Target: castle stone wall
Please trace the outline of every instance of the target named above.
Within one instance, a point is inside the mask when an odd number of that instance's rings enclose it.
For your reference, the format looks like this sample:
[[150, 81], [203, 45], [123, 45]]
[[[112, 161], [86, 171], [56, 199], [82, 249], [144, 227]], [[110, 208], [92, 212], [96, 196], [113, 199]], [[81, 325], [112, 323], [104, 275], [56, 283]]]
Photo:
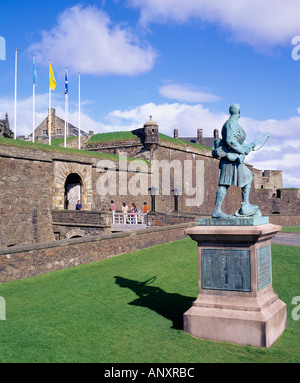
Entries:
[[185, 230], [195, 223], [186, 223], [188, 224], [175, 225], [164, 227], [157, 227], [132, 233], [123, 233], [107, 234], [102, 236], [79, 238], [24, 246], [8, 249], [0, 249], [0, 283], [32, 277], [49, 272], [84, 264], [96, 262], [104, 259], [160, 244], [164, 244], [185, 238]]
[[32, 152], [30, 156], [28, 151], [17, 148], [0, 146], [0, 184], [1, 188], [0, 199], [0, 247], [17, 245], [24, 243], [32, 243], [44, 241], [50, 241], [54, 239], [51, 223], [51, 214], [52, 190], [51, 186], [52, 174], [52, 164], [47, 156], [40, 156], [39, 158]]
[[278, 189], [282, 189], [283, 185], [282, 180], [282, 171], [272, 170], [266, 170], [264, 171], [256, 169], [251, 166], [250, 165], [250, 170], [255, 174], [254, 183], [254, 187], [257, 189], [267, 189], [272, 190], [273, 194]]
[[[59, 152], [0, 145], [0, 183], [1, 187], [0, 200], [0, 247], [14, 246], [22, 244], [51, 241], [55, 238], [52, 223], [51, 209], [64, 210], [65, 183], [69, 174], [74, 173], [80, 176], [82, 183], [81, 197], [83, 209], [87, 211], [109, 211], [110, 201], [114, 200], [117, 206], [117, 211], [121, 210], [122, 203], [126, 202], [129, 208], [133, 202], [137, 205], [138, 210], [143, 212], [143, 203], [147, 202], [151, 207], [151, 196], [148, 188], [154, 186], [158, 188], [155, 203], [157, 212], [167, 213], [175, 210], [173, 188], [181, 189], [178, 199], [179, 211], [201, 215], [211, 215], [214, 208], [216, 191], [218, 187], [219, 171], [219, 161], [211, 156], [210, 151], [176, 144], [164, 141], [154, 150], [146, 150], [144, 154], [150, 161], [135, 161], [124, 164], [120, 161], [107, 160], [81, 155]], [[298, 189], [287, 190], [283, 189], [276, 190], [275, 198], [272, 190], [264, 189], [256, 190], [252, 188], [250, 202], [258, 205], [265, 216], [277, 214], [295, 216], [300, 215], [299, 205], [300, 197]], [[222, 207], [224, 212], [232, 215], [241, 205], [241, 189], [231, 186]], [[156, 182], [151, 173], [151, 167], [155, 162], [160, 165]], [[105, 190], [101, 190], [101, 184]]]
[[261, 212], [265, 215], [269, 215], [280, 214], [284, 216], [300, 216], [300, 189], [280, 189], [275, 192], [271, 190], [262, 189], [260, 190], [255, 190], [255, 202], [259, 205]]

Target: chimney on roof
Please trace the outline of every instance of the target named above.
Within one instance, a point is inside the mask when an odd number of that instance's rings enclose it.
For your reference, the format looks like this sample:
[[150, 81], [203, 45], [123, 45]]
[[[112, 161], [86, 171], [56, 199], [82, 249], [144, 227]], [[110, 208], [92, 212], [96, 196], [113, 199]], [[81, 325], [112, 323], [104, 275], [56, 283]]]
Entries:
[[197, 144], [205, 145], [205, 143], [203, 137], [203, 129], [198, 129], [197, 132]]
[[174, 138], [178, 138], [178, 129], [174, 129]]

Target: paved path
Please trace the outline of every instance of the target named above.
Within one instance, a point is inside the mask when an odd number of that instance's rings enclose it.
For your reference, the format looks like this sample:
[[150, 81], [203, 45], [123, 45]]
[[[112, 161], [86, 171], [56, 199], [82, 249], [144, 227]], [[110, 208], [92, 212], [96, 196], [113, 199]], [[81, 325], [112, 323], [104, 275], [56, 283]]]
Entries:
[[284, 232], [280, 231], [282, 232], [278, 232], [276, 236], [272, 239], [272, 243], [275, 244], [285, 245], [296, 246], [300, 247], [300, 233], [296, 233]]

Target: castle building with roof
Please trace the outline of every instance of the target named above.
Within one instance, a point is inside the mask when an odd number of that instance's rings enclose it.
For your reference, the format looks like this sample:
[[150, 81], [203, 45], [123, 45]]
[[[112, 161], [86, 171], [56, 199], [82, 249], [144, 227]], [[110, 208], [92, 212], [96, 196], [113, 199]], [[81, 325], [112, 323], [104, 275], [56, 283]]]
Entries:
[[[56, 115], [56, 111], [53, 107], [51, 110], [51, 138], [60, 138], [64, 137], [65, 127], [65, 120], [64, 120]], [[45, 140], [49, 138], [49, 110], [48, 115], [39, 125], [35, 130], [35, 140], [40, 141]], [[67, 126], [67, 137], [78, 137], [79, 129], [70, 123], [68, 121]], [[85, 137], [89, 134], [82, 130], [80, 132], [81, 137]], [[32, 132], [27, 139], [32, 140]]]

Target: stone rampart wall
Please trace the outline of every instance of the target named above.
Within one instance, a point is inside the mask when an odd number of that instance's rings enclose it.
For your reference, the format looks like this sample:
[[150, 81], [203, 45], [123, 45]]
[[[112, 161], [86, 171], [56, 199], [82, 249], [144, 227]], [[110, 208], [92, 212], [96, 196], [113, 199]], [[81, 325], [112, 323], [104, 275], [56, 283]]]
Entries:
[[101, 225], [110, 226], [112, 222], [112, 213], [103, 211], [88, 211], [82, 210], [78, 211], [60, 210], [52, 210], [52, 221], [56, 223], [68, 223], [97, 225]]
[[56, 240], [68, 239], [76, 237], [93, 236], [102, 234], [105, 232], [107, 233], [111, 231], [112, 217], [112, 212], [88, 211], [80, 210], [82, 211], [58, 210], [52, 210], [52, 220], [53, 232]]
[[269, 215], [280, 214], [286, 216], [300, 216], [300, 189], [280, 189], [275, 192], [274, 191], [265, 189], [266, 190], [260, 189], [262, 190], [255, 190], [255, 202], [260, 208], [261, 212], [265, 215]]
[[198, 219], [196, 215], [188, 214], [176, 213], [172, 213], [168, 214], [156, 212], [152, 212], [148, 213], [148, 222], [149, 226], [162, 226], [179, 224], [186, 223], [194, 222], [195, 225], [197, 225], [197, 221]]
[[51, 185], [52, 175], [52, 164], [47, 155], [42, 154], [39, 156], [33, 152], [29, 154], [26, 150], [10, 147], [4, 147], [0, 145], [0, 185], [1, 189], [0, 198], [0, 247], [7, 246], [12, 246], [24, 243], [33, 243], [53, 240], [51, 213], [52, 193]]
[[275, 214], [270, 216], [269, 215], [269, 219], [270, 223], [277, 225], [280, 225], [284, 227], [299, 226], [300, 226], [300, 215], [296, 216], [291, 216], [279, 215]]
[[8, 249], [0, 249], [0, 283], [32, 277], [49, 272], [84, 264], [96, 262], [104, 259], [160, 244], [169, 243], [186, 237], [185, 233], [185, 229], [194, 225], [194, 223], [186, 223], [188, 224], [175, 225], [164, 227], [155, 227], [131, 233], [117, 233], [100, 236], [80, 238], [16, 247]]
[[[111, 199], [115, 201], [119, 212], [124, 201], [130, 206], [134, 202], [140, 212], [143, 212], [143, 203], [147, 202], [151, 207], [151, 197], [148, 188], [152, 186], [151, 168], [149, 162], [143, 161], [143, 171], [139, 169], [138, 161], [133, 161], [124, 169], [120, 169], [121, 164], [117, 160], [112, 169], [105, 170], [105, 162], [98, 158], [61, 152], [31, 149], [29, 148], [0, 145], [0, 184], [1, 188], [0, 199], [0, 247], [51, 241], [55, 238], [52, 228], [51, 209], [64, 209], [65, 182], [69, 174], [76, 173], [81, 177], [82, 183], [81, 198], [84, 210], [99, 211], [108, 211]], [[211, 157], [210, 151], [187, 147], [163, 141], [158, 148], [152, 152], [152, 160], [156, 160], [162, 164], [164, 160], [170, 167], [169, 174], [165, 175], [162, 169], [159, 170], [159, 191], [156, 197], [156, 212], [168, 213], [174, 210], [174, 196], [172, 192], [178, 180], [181, 193], [178, 199], [179, 211], [201, 215], [210, 215], [214, 208], [216, 191], [218, 187], [219, 169], [219, 161]], [[300, 216], [300, 197], [298, 189], [290, 190], [281, 189], [275, 199], [271, 190], [256, 190], [252, 188], [250, 202], [259, 206], [263, 214], [271, 216], [275, 213], [282, 215]], [[241, 189], [231, 186], [226, 196], [223, 207], [223, 211], [232, 215], [239, 208], [241, 200]], [[107, 190], [107, 194], [102, 195], [99, 191], [99, 184], [115, 179], [115, 191]], [[144, 194], [140, 194], [141, 182], [141, 175], [148, 182], [147, 187]], [[173, 165], [178, 161], [180, 172], [179, 177], [174, 171]], [[103, 164], [103, 170], [99, 169], [99, 165]], [[66, 230], [61, 238], [67, 235]]]

